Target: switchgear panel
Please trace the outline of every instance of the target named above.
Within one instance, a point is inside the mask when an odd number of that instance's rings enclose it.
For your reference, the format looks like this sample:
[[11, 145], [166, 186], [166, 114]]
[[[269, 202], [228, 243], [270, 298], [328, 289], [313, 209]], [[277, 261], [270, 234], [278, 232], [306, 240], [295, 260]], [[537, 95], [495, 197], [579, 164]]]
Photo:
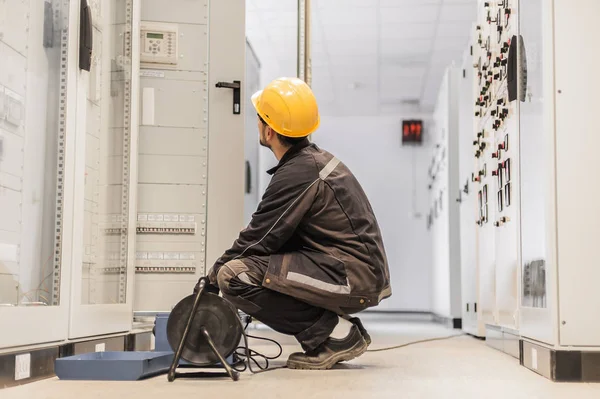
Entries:
[[[518, 211], [513, 196], [518, 196], [517, 171], [518, 138], [519, 128], [518, 119], [519, 101], [512, 101], [508, 86], [509, 70], [516, 60], [509, 58], [517, 56], [518, 52], [510, 51], [518, 31], [518, 2], [514, 0], [504, 0], [499, 2], [479, 2], [477, 18], [468, 52], [473, 67], [471, 76], [475, 92], [471, 104], [461, 103], [461, 109], [470, 109], [473, 122], [471, 137], [472, 148], [470, 181], [477, 196], [475, 222], [468, 225], [469, 218], [462, 218], [461, 230], [474, 229], [476, 246], [471, 250], [476, 252], [474, 270], [470, 270], [478, 280], [472, 289], [478, 291], [469, 295], [479, 301], [479, 312], [476, 316], [479, 327], [477, 331], [482, 332], [481, 323], [513, 328], [518, 328], [517, 312], [518, 260]], [[462, 186], [452, 188], [460, 190]], [[465, 245], [464, 251], [470, 251]], [[465, 62], [465, 68], [470, 68]]]
[[150, 67], [159, 68], [160, 66], [167, 67], [175, 67], [178, 62], [178, 24], [173, 24], [150, 22], [143, 22], [141, 26], [141, 58], [142, 67]]

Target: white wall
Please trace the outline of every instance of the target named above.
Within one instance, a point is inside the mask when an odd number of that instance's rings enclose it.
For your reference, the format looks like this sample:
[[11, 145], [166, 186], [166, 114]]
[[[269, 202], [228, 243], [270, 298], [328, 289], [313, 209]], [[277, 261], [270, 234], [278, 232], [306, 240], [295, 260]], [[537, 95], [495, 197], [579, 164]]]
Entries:
[[[313, 138], [316, 144], [340, 158], [358, 178], [368, 196], [380, 225], [389, 262], [393, 295], [379, 306], [376, 310], [430, 311], [432, 294], [431, 281], [431, 246], [425, 218], [428, 206], [427, 190], [425, 186], [430, 150], [426, 145], [419, 147], [401, 147], [401, 116], [387, 117], [335, 117], [323, 116], [321, 126]], [[415, 218], [415, 213], [421, 213], [421, 218]]]

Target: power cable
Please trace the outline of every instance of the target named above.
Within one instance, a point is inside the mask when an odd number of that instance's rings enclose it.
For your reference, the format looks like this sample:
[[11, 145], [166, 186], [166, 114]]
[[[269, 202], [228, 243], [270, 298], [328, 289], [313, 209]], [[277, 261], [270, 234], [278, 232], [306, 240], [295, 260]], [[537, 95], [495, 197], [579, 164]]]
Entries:
[[367, 350], [367, 352], [377, 352], [388, 351], [402, 348], [418, 344], [437, 341], [447, 340], [467, 335], [468, 334], [456, 334], [452, 335], [443, 337], [439, 337], [421, 340], [411, 342], [395, 346], [376, 349]]
[[[256, 336], [248, 334], [246, 331], [252, 320], [248, 315], [246, 318], [246, 324], [243, 328], [244, 346], [237, 347], [234, 354], [241, 360], [231, 368], [239, 372], [243, 372], [248, 369], [254, 374], [285, 368], [285, 366], [273, 368], [269, 368], [269, 361], [277, 359], [283, 354], [283, 347], [276, 340], [269, 338]], [[249, 348], [249, 338], [260, 340], [272, 343], [278, 347], [279, 353], [274, 356], [268, 356], [255, 350]], [[259, 370], [255, 371], [253, 368], [252, 363], [254, 363]], [[260, 363], [258, 359], [262, 359], [263, 364]]]
[[[269, 361], [278, 359], [283, 354], [283, 348], [281, 344], [275, 340], [270, 338], [255, 336], [247, 333], [247, 329], [253, 319], [246, 315], [246, 323], [243, 327], [244, 346], [237, 347], [234, 353], [240, 360], [232, 367], [239, 372], [243, 372], [248, 369], [254, 374], [286, 368], [286, 366], [273, 368], [269, 368], [270, 363]], [[455, 334], [442, 337], [438, 337], [414, 341], [394, 346], [367, 350], [368, 353], [389, 351], [403, 348], [419, 344], [431, 342], [447, 340], [468, 335], [465, 333], [461, 334]], [[249, 338], [255, 339], [272, 343], [276, 345], [279, 351], [277, 355], [273, 356], [268, 356], [249, 347]], [[257, 371], [253, 369], [252, 362], [259, 370]], [[262, 364], [258, 361], [262, 359]]]

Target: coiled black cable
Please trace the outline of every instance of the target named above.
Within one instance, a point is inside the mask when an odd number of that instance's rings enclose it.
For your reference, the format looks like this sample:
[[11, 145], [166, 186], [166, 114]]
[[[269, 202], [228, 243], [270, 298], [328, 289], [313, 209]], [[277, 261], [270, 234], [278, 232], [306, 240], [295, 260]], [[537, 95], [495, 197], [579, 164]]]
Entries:
[[[233, 354], [240, 360], [231, 368], [239, 372], [243, 372], [249, 369], [254, 374], [279, 369], [285, 367], [269, 368], [270, 363], [269, 361], [277, 359], [283, 354], [283, 348], [276, 340], [264, 337], [261, 337], [248, 334], [246, 331], [252, 320], [251, 316], [246, 316], [246, 323], [242, 330], [244, 341], [244, 346], [237, 347]], [[249, 348], [249, 338], [270, 342], [275, 344], [279, 348], [279, 353], [274, 356], [268, 356], [255, 350]], [[254, 371], [252, 364], [253, 362], [260, 371]], [[262, 359], [262, 363], [257, 359]], [[240, 318], [240, 324], [242, 323]]]

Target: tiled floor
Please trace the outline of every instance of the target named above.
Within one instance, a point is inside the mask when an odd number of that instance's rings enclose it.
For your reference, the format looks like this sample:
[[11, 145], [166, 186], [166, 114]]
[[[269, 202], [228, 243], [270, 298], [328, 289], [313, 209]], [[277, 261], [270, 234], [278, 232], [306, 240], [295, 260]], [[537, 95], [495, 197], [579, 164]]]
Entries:
[[[425, 343], [388, 352], [370, 352], [349, 363], [337, 366], [334, 370], [323, 372], [300, 371], [281, 369], [255, 375], [246, 373], [235, 383], [226, 379], [180, 380], [170, 383], [162, 376], [140, 382], [81, 382], [61, 381], [56, 378], [0, 391], [1, 399], [28, 398], [34, 399], [107, 398], [145, 398], [149, 399], [210, 398], [347, 398], [487, 398], [542, 398], [546, 399], [559, 398], [600, 398], [600, 384], [561, 384], [553, 383], [520, 366], [517, 360], [487, 347], [484, 342], [465, 336], [445, 340]], [[383, 346], [400, 344], [416, 340], [457, 334], [451, 330], [417, 320], [398, 320], [389, 316], [365, 317], [367, 326], [374, 339], [371, 350]], [[284, 345], [284, 357], [275, 366], [285, 365], [285, 355], [300, 349], [293, 340], [282, 336], [276, 336]], [[256, 349], [273, 352], [272, 346], [254, 345]], [[275, 336], [270, 331], [254, 330], [256, 334]]]

